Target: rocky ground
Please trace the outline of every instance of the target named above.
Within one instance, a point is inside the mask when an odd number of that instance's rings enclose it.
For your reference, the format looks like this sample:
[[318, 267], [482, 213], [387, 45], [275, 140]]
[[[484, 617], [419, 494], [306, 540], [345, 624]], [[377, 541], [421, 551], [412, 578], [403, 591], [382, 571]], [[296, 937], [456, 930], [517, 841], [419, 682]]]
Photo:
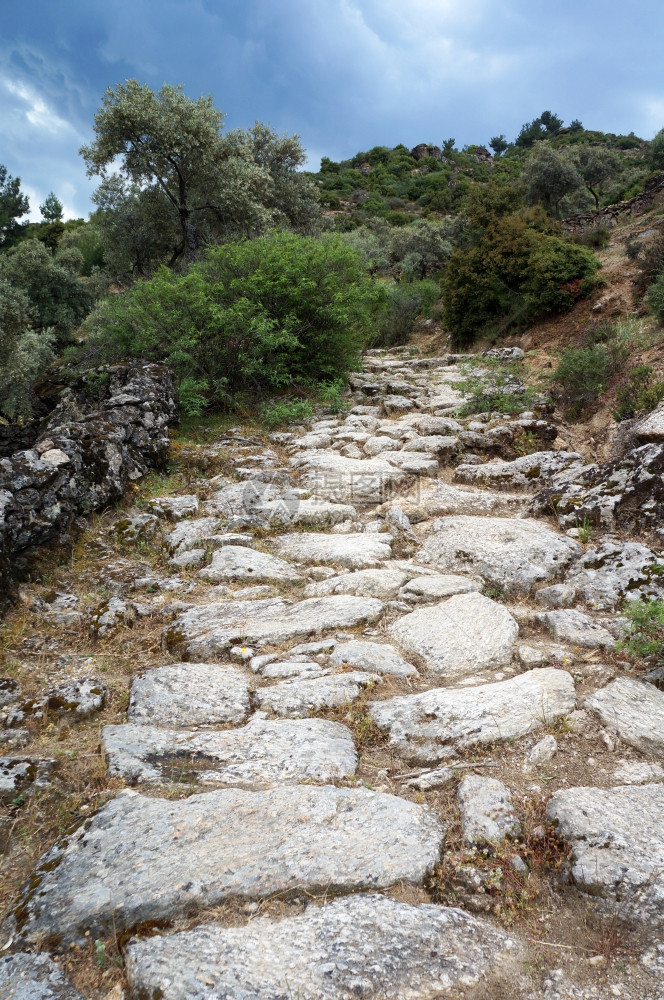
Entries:
[[624, 597], [661, 596], [660, 515], [664, 412], [632, 429], [632, 451], [600, 467], [573, 450], [550, 408], [460, 418], [460, 357], [423, 358], [403, 350], [368, 353], [347, 411], [266, 437], [234, 427], [197, 446], [176, 444], [178, 475], [146, 478], [126, 504], [91, 519], [68, 558], [51, 551], [41, 559], [41, 582], [22, 587], [21, 604], [2, 625], [0, 830], [5, 841], [0, 997], [318, 1000], [463, 997], [478, 1000], [662, 1000], [664, 972], [664, 690], [619, 648]]

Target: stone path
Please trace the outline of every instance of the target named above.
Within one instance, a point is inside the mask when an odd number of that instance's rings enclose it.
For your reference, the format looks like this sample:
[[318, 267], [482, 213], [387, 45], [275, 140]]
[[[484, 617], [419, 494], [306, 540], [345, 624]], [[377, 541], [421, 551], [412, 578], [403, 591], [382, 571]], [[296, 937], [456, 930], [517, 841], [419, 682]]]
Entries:
[[[583, 456], [551, 445], [559, 431], [546, 412], [458, 417], [460, 371], [452, 359], [369, 352], [348, 413], [271, 435], [271, 448], [234, 430], [212, 447], [231, 450], [237, 481], [211, 481], [204, 493], [158, 497], [122, 521], [123, 538], [156, 537], [172, 573], [135, 574], [134, 593], [116, 593], [91, 619], [101, 641], [140, 617], [161, 616], [161, 663], [136, 665], [127, 687], [126, 716], [102, 727], [100, 743], [111, 796], [42, 856], [2, 926], [9, 953], [0, 960], [0, 998], [78, 997], [55, 960], [92, 940], [122, 940], [128, 998], [268, 1000], [482, 998], [581, 1000], [599, 997], [565, 969], [548, 986], [526, 971], [533, 962], [532, 936], [494, 921], [500, 902], [492, 858], [508, 859], [512, 876], [528, 895], [533, 842], [546, 840], [545, 821], [569, 848], [562, 883], [608, 909], [620, 907], [655, 936], [636, 991], [610, 994], [662, 1000], [656, 972], [664, 925], [664, 693], [631, 672], [615, 651], [624, 594], [661, 595], [657, 553], [643, 543], [604, 534], [583, 545], [575, 528], [526, 515], [531, 498], [553, 482], [585, 468]], [[0, 783], [5, 802], [46, 788], [59, 761], [38, 757], [25, 721], [54, 705], [75, 724], [102, 708], [106, 691], [91, 670], [78, 687], [55, 688], [29, 706], [12, 678], [0, 679], [3, 744], [26, 742], [20, 756], [2, 758]], [[74, 594], [51, 597], [43, 615], [85, 616]], [[443, 904], [445, 866], [465, 889], [453, 897], [482, 917]], [[560, 892], [560, 871], [535, 873]], [[537, 451], [520, 455], [524, 434]]]

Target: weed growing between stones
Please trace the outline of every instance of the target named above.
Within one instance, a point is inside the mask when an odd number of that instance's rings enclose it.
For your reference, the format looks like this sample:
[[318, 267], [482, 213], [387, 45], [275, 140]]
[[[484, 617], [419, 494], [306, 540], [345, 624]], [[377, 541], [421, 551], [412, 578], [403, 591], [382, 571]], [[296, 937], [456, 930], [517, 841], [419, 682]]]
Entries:
[[620, 649], [631, 655], [641, 659], [651, 658], [659, 664], [664, 658], [664, 600], [647, 599], [626, 602], [623, 612], [628, 621], [625, 631], [625, 638], [618, 644]]

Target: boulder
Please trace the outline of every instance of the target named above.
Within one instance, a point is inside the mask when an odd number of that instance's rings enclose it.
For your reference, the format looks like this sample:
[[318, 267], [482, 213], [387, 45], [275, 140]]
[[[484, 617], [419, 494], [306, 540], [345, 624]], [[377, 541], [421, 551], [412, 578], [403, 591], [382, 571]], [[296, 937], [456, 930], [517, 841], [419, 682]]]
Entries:
[[627, 677], [620, 677], [586, 699], [584, 706], [599, 716], [603, 724], [616, 733], [624, 743], [633, 747], [643, 753], [661, 756], [664, 750], [664, 693], [653, 686]]
[[206, 581], [216, 583], [232, 580], [249, 581], [272, 581], [288, 583], [298, 583], [303, 579], [293, 566], [266, 553], [242, 546], [228, 545], [214, 552], [210, 564], [199, 572], [197, 576]]

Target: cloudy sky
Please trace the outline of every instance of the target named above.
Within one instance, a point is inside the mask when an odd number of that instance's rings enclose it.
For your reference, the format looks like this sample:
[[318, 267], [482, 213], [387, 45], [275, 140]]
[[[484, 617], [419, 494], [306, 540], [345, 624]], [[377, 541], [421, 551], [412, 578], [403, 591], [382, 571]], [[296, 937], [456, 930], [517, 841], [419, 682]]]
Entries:
[[132, 77], [157, 88], [164, 83], [181, 83], [191, 98], [210, 93], [227, 116], [226, 127], [246, 127], [258, 118], [280, 132], [298, 132], [309, 155], [309, 165], [317, 170], [322, 154], [340, 160], [372, 146], [437, 142], [453, 136], [458, 146], [486, 142], [498, 132], [514, 138], [523, 123], [549, 108], [568, 122], [578, 117], [586, 127], [651, 137], [664, 125], [664, 61], [660, 52], [664, 28], [664, 6], [652, 0], [465, 0], [0, 0], [3, 27], [0, 31], [0, 163], [20, 177], [35, 219], [44, 196], [53, 189], [64, 204], [67, 216], [87, 216], [94, 181], [87, 179], [78, 148], [91, 138], [94, 112], [106, 87]]

